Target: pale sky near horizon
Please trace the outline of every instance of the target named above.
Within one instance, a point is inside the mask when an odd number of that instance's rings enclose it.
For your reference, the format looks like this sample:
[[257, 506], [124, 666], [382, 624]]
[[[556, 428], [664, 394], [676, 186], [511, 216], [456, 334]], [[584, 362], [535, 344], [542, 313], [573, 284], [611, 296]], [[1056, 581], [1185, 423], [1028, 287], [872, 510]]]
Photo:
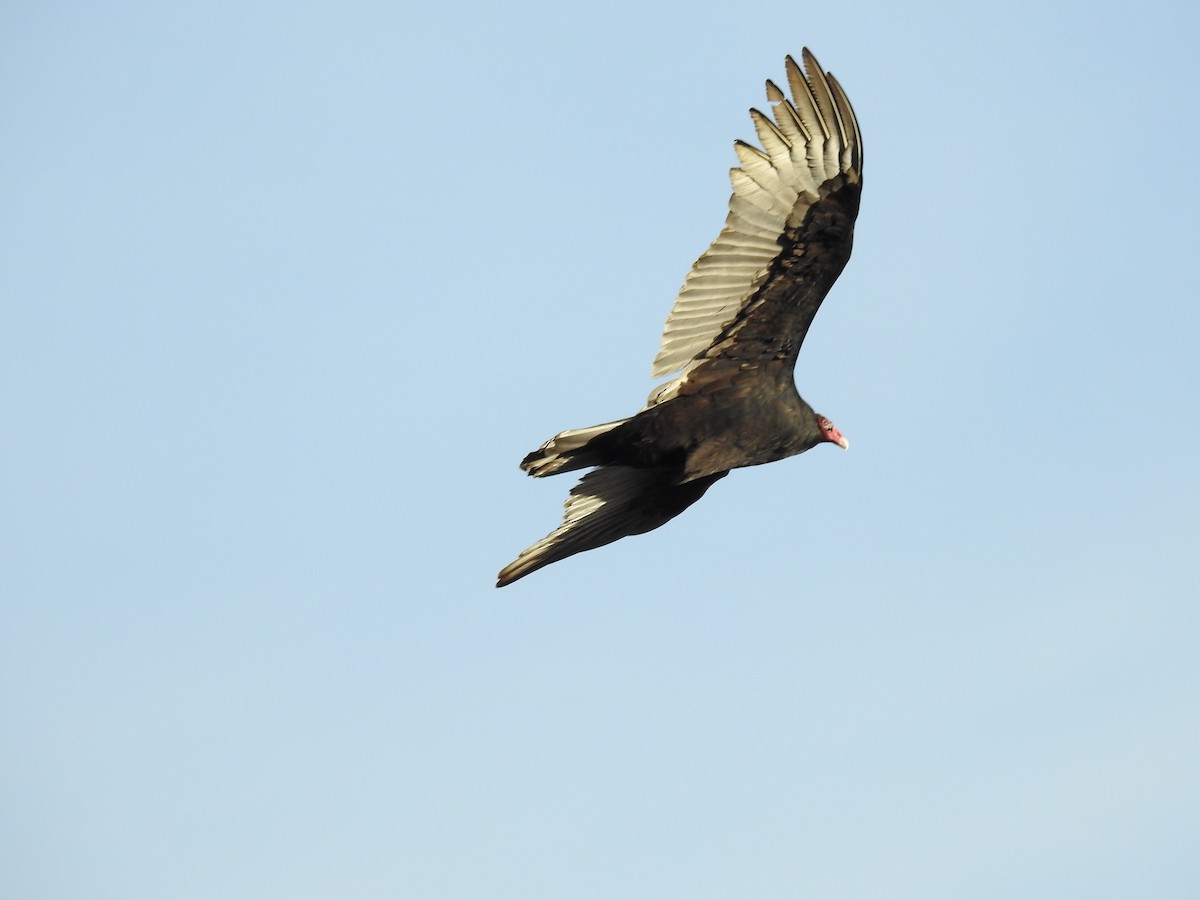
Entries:
[[[1200, 89], [1194, 5], [1160, 2], [1104, 9], [1093, 4], [614, 4], [156, 3], [9, 2], [0, 12], [0, 838], [0, 896], [27, 898], [320, 898], [988, 900], [1192, 900], [1200, 894], [1200, 552], [1196, 264]], [[853, 260], [815, 321], [796, 373], [800, 390], [852, 443], [729, 476], [666, 528], [561, 562], [497, 592], [495, 571], [557, 524], [572, 476], [532, 481], [516, 469], [520, 457], [557, 431], [627, 416], [644, 402], [662, 323], [686, 271], [723, 223], [734, 138], [754, 138], [747, 111], [806, 44], [846, 87], [865, 134], [864, 195]]]

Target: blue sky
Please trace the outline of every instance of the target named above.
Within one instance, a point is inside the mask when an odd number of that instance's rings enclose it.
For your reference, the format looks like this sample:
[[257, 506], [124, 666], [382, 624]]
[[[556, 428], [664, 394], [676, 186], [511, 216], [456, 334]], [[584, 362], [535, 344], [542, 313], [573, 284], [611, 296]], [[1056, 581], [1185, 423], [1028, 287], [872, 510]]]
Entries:
[[[1163, 2], [1101, 9], [1091, 4], [669, 5], [274, 4], [8, 3], [0, 13], [0, 529], [0, 893], [21, 898], [879, 898], [1194, 898], [1200, 887], [1200, 662], [1196, 261], [1200, 92], [1193, 7]], [[863, 125], [866, 163], [855, 255], [810, 332], [796, 375], [801, 391], [852, 443], [732, 475], [664, 529], [562, 562], [497, 593], [495, 571], [557, 523], [570, 480], [524, 478], [515, 464], [553, 432], [627, 416], [644, 402], [661, 325], [686, 271], [723, 222], [733, 139], [754, 137], [746, 111], [805, 44], [843, 81]]]

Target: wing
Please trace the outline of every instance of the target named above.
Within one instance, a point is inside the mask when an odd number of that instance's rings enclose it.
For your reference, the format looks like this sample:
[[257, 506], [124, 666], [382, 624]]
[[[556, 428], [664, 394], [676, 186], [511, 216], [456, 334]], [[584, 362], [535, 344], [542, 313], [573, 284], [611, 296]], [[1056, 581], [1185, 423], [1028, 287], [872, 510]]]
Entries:
[[728, 473], [722, 472], [679, 485], [674, 483], [675, 471], [614, 466], [598, 468], [586, 474], [571, 491], [565, 506], [564, 523], [554, 531], [524, 551], [499, 573], [497, 587], [502, 587], [545, 566], [578, 553], [605, 545], [626, 536], [643, 533], [659, 527], [701, 498], [710, 485]]
[[860, 190], [862, 162], [861, 136], [852, 108], [838, 82], [804, 49], [805, 76], [790, 55], [785, 62], [792, 100], [768, 80], [767, 96], [773, 105], [774, 122], [753, 108], [750, 113], [763, 149], [739, 141], [734, 144], [741, 166], [730, 171], [733, 188], [726, 225], [711, 246], [694, 264], [667, 319], [653, 371], [655, 377], [672, 373], [699, 359], [727, 358], [748, 361], [795, 358], [822, 300], [849, 259]]

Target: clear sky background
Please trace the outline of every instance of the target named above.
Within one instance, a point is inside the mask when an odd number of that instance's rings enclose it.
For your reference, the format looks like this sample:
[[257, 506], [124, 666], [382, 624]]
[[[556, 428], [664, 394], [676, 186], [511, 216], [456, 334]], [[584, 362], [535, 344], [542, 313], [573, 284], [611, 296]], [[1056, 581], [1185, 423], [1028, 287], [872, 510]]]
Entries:
[[[1184, 898], [1200, 897], [1200, 447], [1197, 279], [1200, 130], [1194, 3], [536, 4], [17, 2], [0, 7], [0, 891], [12, 898], [426, 898], [430, 900]], [[746, 111], [806, 43], [846, 86], [865, 133], [865, 188], [854, 259], [817, 318], [796, 373], [802, 394], [852, 441], [730, 477], [665, 529], [559, 563], [498, 593], [495, 571], [558, 523], [570, 476], [533, 482], [516, 469], [520, 457], [557, 431], [627, 416], [644, 402], [661, 326], [683, 276], [723, 223], [734, 139], [754, 137]]]

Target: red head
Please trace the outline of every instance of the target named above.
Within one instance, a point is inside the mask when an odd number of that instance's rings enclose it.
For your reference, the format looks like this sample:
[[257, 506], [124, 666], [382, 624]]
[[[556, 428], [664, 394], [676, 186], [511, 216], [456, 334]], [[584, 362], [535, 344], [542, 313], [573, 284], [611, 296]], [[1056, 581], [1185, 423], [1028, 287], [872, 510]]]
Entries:
[[825, 417], [818, 415], [817, 420], [818, 424], [822, 431], [822, 439], [836, 444], [843, 449], [848, 449], [849, 443], [848, 441], [831, 421]]

